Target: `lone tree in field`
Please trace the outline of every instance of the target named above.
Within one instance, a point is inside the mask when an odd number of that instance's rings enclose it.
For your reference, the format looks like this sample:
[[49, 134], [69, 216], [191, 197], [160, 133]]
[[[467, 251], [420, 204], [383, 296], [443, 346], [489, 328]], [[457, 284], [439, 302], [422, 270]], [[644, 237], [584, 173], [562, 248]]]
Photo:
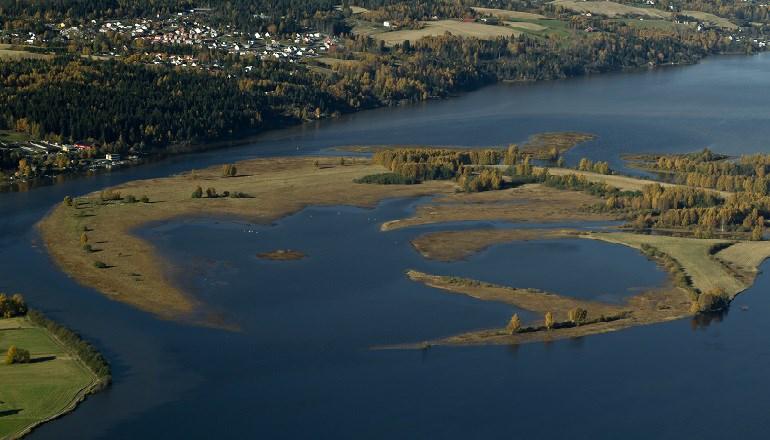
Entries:
[[587, 311], [579, 307], [575, 307], [577, 308], [571, 309], [568, 313], [568, 318], [574, 325], [578, 326], [585, 322], [587, 318]]
[[63, 202], [65, 205], [70, 207], [73, 206], [73, 201], [72, 197], [68, 195], [69, 196], [65, 196]]
[[199, 185], [193, 192], [191, 197], [194, 198], [201, 198], [203, 193], [203, 191], [201, 187]]
[[85, 245], [87, 245], [89, 240], [87, 234], [84, 232], [83, 232], [80, 237], [80, 243], [81, 247], [85, 247]]
[[29, 363], [30, 359], [30, 355], [29, 351], [19, 348], [14, 345], [9, 347], [6, 353], [5, 362], [7, 365], [23, 363]]
[[512, 334], [518, 333], [521, 328], [521, 322], [517, 314], [514, 314], [511, 318], [506, 328], [509, 333]]
[[544, 323], [547, 330], [551, 330], [553, 328], [555, 321], [552, 312], [546, 312], [544, 318]]

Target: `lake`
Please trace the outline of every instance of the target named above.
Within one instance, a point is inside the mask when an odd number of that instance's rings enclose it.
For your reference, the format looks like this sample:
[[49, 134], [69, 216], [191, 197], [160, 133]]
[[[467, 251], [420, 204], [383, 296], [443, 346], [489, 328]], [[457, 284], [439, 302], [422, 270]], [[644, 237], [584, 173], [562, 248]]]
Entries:
[[[370, 111], [268, 133], [249, 145], [191, 155], [23, 192], [0, 194], [0, 291], [22, 292], [32, 305], [92, 340], [113, 364], [114, 386], [88, 399], [73, 413], [39, 428], [29, 438], [391, 438], [395, 437], [512, 438], [766, 438], [770, 360], [769, 279], [761, 274], [753, 287], [738, 297], [728, 314], [710, 320], [683, 320], [549, 344], [479, 347], [443, 347], [420, 351], [372, 351], [374, 345], [418, 341], [474, 329], [502, 326], [513, 313], [536, 319], [512, 307], [453, 295], [410, 282], [402, 273], [407, 269], [475, 277], [494, 282], [617, 301], [643, 287], [661, 283], [665, 275], [642, 256], [621, 246], [577, 240], [549, 240], [495, 246], [460, 263], [424, 261], [409, 245], [409, 239], [426, 228], [379, 233], [380, 222], [408, 214], [417, 201], [389, 200], [373, 211], [344, 207], [310, 208], [269, 226], [210, 219], [193, 219], [149, 226], [138, 233], [152, 238], [178, 269], [170, 275], [223, 316], [241, 325], [241, 332], [226, 332], [158, 320], [76, 284], [54, 266], [42, 247], [33, 225], [66, 195], [78, 195], [133, 179], [163, 176], [205, 166], [268, 155], [317, 154], [335, 145], [417, 144], [486, 146], [520, 142], [538, 131], [583, 130], [600, 136], [568, 153], [572, 163], [584, 156], [622, 167], [621, 153], [687, 151], [708, 147], [725, 153], [767, 152], [770, 145], [770, 55], [747, 57], [715, 57], [693, 66], [534, 84], [496, 85], [446, 101]], [[262, 261], [256, 253], [289, 247], [307, 253], [307, 259], [291, 262]], [[552, 266], [566, 271], [561, 277], [553, 277]]]

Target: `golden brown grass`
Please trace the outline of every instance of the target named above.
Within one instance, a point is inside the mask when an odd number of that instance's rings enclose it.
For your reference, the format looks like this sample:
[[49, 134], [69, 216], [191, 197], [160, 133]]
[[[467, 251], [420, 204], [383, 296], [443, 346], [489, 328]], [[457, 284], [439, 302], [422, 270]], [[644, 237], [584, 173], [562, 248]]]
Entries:
[[758, 268], [770, 255], [770, 241], [744, 241], [732, 244], [731, 246], [716, 253], [714, 257], [724, 262], [739, 270], [755, 274], [758, 272]]
[[[373, 185], [353, 184], [352, 180], [368, 174], [383, 172], [383, 168], [362, 159], [344, 166], [337, 165], [339, 158], [272, 158], [248, 161], [237, 164], [239, 176], [226, 178], [221, 176], [221, 167], [216, 167], [165, 178], [130, 182], [111, 189], [126, 195], [148, 196], [151, 203], [132, 203], [112, 202], [103, 205], [98, 202], [100, 193], [93, 193], [77, 199], [77, 207], [57, 206], [39, 225], [43, 239], [54, 261], [66, 272], [81, 283], [105, 293], [111, 298], [168, 319], [181, 319], [211, 322], [198, 316], [200, 304], [168, 280], [166, 263], [157, 256], [152, 244], [133, 235], [132, 231], [148, 223], [186, 216], [209, 217], [233, 216], [260, 223], [268, 223], [311, 205], [349, 205], [372, 207], [385, 198], [419, 196], [454, 192], [453, 182], [429, 182], [418, 185]], [[246, 193], [253, 198], [190, 198], [196, 186], [216, 188], [219, 193], [225, 191]], [[80, 239], [83, 228], [87, 228], [88, 242], [96, 252], [90, 253], [81, 249]], [[102, 269], [94, 267], [95, 260], [106, 263], [109, 267]], [[318, 168], [313, 164], [320, 160]]]
[[[732, 297], [736, 295], [748, 287], [746, 283], [736, 278], [732, 272], [709, 254], [709, 250], [715, 245], [729, 243], [729, 241], [713, 239], [700, 239], [653, 235], [647, 235], [619, 232], [611, 233], [595, 233], [585, 236], [587, 237], [620, 244], [639, 249], [645, 244], [654, 247], [678, 261], [692, 281], [693, 286], [703, 292], [708, 292], [714, 289], [722, 289]], [[770, 250], [766, 246], [763, 250]]]
[[510, 189], [470, 194], [460, 193], [440, 198], [432, 203], [419, 206], [413, 217], [386, 222], [382, 226], [382, 230], [391, 230], [419, 225], [461, 221], [477, 221], [482, 220], [497, 221], [541, 223], [563, 221], [588, 221], [611, 220], [613, 216], [602, 213], [595, 213], [582, 209], [601, 202], [599, 198], [580, 192], [564, 191], [537, 184], [532, 184]]

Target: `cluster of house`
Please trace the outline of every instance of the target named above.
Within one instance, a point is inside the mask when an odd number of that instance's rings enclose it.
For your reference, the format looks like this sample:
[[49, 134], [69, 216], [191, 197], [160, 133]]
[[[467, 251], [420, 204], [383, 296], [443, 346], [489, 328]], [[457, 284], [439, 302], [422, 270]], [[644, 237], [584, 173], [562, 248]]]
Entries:
[[[178, 55], [158, 50], [157, 46], [191, 46], [197, 49], [208, 49], [219, 53], [244, 55], [265, 60], [278, 60], [292, 63], [319, 56], [339, 45], [339, 38], [313, 31], [278, 36], [270, 32], [248, 32], [237, 30], [228, 25], [218, 28], [206, 23], [206, 10], [194, 9], [162, 17], [103, 21], [92, 20], [77, 26], [68, 26], [63, 23], [48, 23], [46, 34], [24, 33], [6, 34], [0, 29], [0, 38], [4, 36], [13, 43], [43, 45], [50, 43], [65, 43], [75, 41], [94, 42], [100, 35], [107, 35], [111, 41], [116, 41], [115, 36], [120, 36], [119, 41], [143, 41], [145, 48], [152, 46], [156, 49], [148, 54], [151, 63], [205, 69], [216, 69], [220, 67], [216, 60], [203, 62], [190, 55]], [[111, 48], [98, 56], [116, 57], [129, 54], [131, 45], [127, 44], [120, 48]], [[268, 18], [260, 13], [256, 17]]]
[[[48, 29], [47, 37], [53, 32], [58, 36], [47, 42], [44, 36], [31, 33], [22, 35], [14, 34], [9, 36], [18, 43], [39, 44], [77, 40], [91, 42], [98, 38], [99, 34], [109, 35], [111, 41], [115, 41], [114, 37], [119, 35], [122, 41], [145, 41], [144, 48], [150, 45], [183, 46], [191, 46], [197, 48], [205, 48], [223, 53], [246, 55], [251, 55], [258, 58], [296, 62], [306, 58], [316, 57], [337, 45], [340, 41], [335, 37], [312, 31], [296, 33], [292, 36], [280, 36], [265, 32], [248, 32], [236, 30], [229, 25], [217, 28], [206, 23], [206, 11], [197, 9], [177, 13], [164, 17], [116, 20], [100, 22], [93, 20], [77, 26], [68, 26], [63, 23], [50, 23], [46, 25]], [[157, 64], [166, 63], [172, 65], [192, 67], [214, 67], [213, 65], [203, 66], [196, 60], [187, 59], [170, 55], [158, 57], [152, 62]], [[110, 56], [119, 56], [121, 52], [129, 51], [125, 45], [122, 49], [114, 48], [99, 55]]]
[[89, 170], [110, 169], [138, 162], [140, 158], [136, 155], [131, 155], [125, 158], [116, 153], [108, 153], [98, 158], [96, 146], [85, 143], [63, 144], [54, 142], [40, 141], [6, 142], [0, 141], [0, 151], [17, 152], [20, 159], [26, 159], [34, 171], [38, 165], [62, 156], [66, 157], [66, 168], [70, 169]]

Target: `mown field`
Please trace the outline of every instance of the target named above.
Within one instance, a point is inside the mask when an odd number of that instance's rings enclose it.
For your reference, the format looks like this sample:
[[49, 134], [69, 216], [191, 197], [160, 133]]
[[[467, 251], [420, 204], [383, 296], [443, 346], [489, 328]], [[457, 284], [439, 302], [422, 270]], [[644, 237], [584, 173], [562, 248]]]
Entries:
[[[91, 386], [96, 379], [93, 373], [67, 351], [63, 345], [51, 338], [46, 330], [34, 326], [25, 318], [0, 319], [0, 351], [3, 355], [0, 361], [0, 439], [14, 438], [36, 424], [47, 420], [71, 409], [81, 396], [83, 391]], [[4, 355], [10, 345], [30, 350], [32, 362], [28, 364], [4, 365]]]
[[401, 43], [407, 40], [413, 42], [427, 36], [440, 36], [447, 32], [457, 36], [470, 37], [482, 39], [492, 39], [500, 37], [516, 36], [520, 35], [522, 31], [509, 27], [503, 26], [495, 26], [472, 22], [463, 22], [456, 20], [440, 20], [438, 21], [425, 22], [423, 29], [408, 29], [389, 32], [376, 33], [371, 35], [374, 38], [385, 41], [386, 45], [393, 45]]
[[670, 18], [670, 14], [666, 12], [650, 8], [641, 8], [622, 4], [608, 1], [586, 1], [564, 0], [557, 0], [551, 3], [556, 6], [560, 6], [571, 11], [581, 13], [590, 13], [596, 15], [603, 15], [610, 18], [626, 16], [637, 16], [651, 18]]
[[727, 19], [722, 17], [717, 16], [713, 14], [708, 13], [699, 11], [695, 11], [685, 10], [687, 11], [682, 11], [682, 15], [685, 15], [707, 23], [727, 29], [734, 30], [738, 29], [738, 26]]
[[547, 18], [540, 14], [526, 12], [514, 11], [502, 9], [487, 8], [477, 7], [472, 7], [472, 9], [481, 14], [493, 16], [508, 20], [517, 20], [521, 19], [528, 20], [533, 20]]

